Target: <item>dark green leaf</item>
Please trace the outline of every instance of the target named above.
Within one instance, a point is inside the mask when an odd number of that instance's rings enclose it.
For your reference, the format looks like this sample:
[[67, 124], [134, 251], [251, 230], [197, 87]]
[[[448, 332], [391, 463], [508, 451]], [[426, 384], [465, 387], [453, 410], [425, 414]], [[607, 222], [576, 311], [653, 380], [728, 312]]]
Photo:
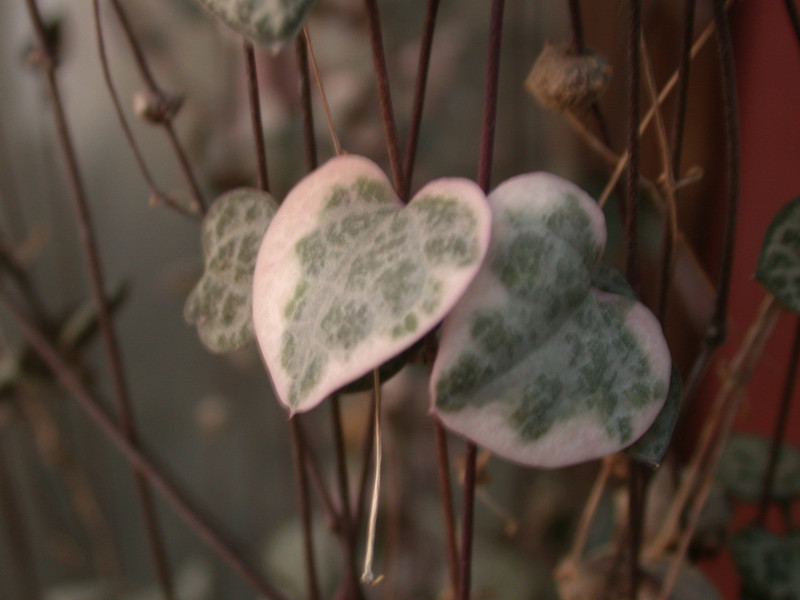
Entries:
[[[741, 499], [753, 502], [758, 501], [761, 494], [770, 448], [770, 441], [762, 437], [751, 435], [733, 435], [729, 441], [722, 455], [716, 477], [726, 488], [728, 492]], [[800, 496], [800, 452], [792, 446], [784, 445], [781, 450], [771, 493], [773, 498], [778, 501], [790, 501]]]
[[800, 196], [791, 201], [779, 211], [768, 228], [762, 247], [757, 267], [756, 276], [779, 301], [795, 312], [800, 312]]

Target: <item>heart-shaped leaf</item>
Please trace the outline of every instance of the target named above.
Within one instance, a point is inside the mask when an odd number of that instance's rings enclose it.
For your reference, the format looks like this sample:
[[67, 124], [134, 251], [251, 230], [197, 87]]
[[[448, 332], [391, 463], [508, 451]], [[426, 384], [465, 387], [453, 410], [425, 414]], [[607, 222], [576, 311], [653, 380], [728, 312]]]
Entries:
[[669, 352], [660, 327], [650, 312], [635, 300], [591, 287], [590, 271], [603, 251], [606, 235], [604, 215], [590, 197], [573, 184], [550, 174], [537, 173], [518, 176], [502, 184], [488, 197], [493, 214], [492, 241], [487, 258], [468, 291], [445, 320], [431, 383], [434, 409], [446, 426], [507, 458], [528, 465], [556, 467], [610, 454], [636, 440], [652, 424], [666, 397], [670, 373]]
[[682, 382], [678, 369], [673, 365], [666, 399], [662, 408], [652, 425], [639, 439], [626, 449], [627, 454], [637, 460], [655, 468], [659, 466], [669, 445], [678, 418], [682, 393]]
[[[755, 502], [760, 499], [770, 451], [770, 441], [760, 436], [739, 434], [730, 437], [721, 457], [717, 474], [718, 479], [732, 495], [747, 501]], [[785, 444], [781, 449], [771, 490], [771, 497], [780, 502], [788, 502], [800, 497], [800, 450]]]
[[242, 347], [253, 340], [251, 297], [253, 274], [258, 248], [266, 230], [277, 209], [277, 203], [269, 194], [255, 189], [241, 188], [227, 192], [214, 202], [205, 217], [202, 226], [202, 241], [205, 270], [203, 276], [188, 297], [184, 309], [184, 314], [186, 321], [197, 326], [201, 340], [212, 352], [228, 352]]
[[259, 252], [253, 288], [253, 314], [258, 342], [280, 400], [293, 412], [309, 410], [333, 392], [395, 356], [430, 331], [459, 298], [476, 273], [488, 247], [491, 215], [485, 196], [478, 186], [464, 179], [441, 179], [426, 185], [404, 208], [381, 169], [364, 157], [342, 156], [331, 160], [297, 184], [284, 201], [267, 232]]
[[756, 276], [779, 301], [796, 312], [800, 312], [800, 195], [781, 209], [770, 224], [764, 239], [757, 267]]
[[254, 42], [275, 48], [279, 48], [293, 37], [299, 30], [305, 17], [315, 0], [196, 0], [206, 9], [225, 24]]
[[732, 540], [732, 554], [741, 576], [744, 595], [762, 600], [800, 600], [800, 533], [794, 532], [782, 537], [758, 527], [751, 526], [737, 533]]

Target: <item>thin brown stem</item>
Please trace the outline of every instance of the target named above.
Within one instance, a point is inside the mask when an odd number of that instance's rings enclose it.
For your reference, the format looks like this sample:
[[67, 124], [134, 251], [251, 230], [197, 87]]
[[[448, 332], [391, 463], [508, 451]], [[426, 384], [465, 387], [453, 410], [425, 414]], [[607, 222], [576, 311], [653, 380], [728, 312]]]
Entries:
[[[491, 184], [492, 165], [497, 106], [500, 60], [505, 0], [491, 0], [490, 19], [487, 58], [487, 68], [484, 89], [484, 101], [477, 180], [478, 184], [487, 194]], [[462, 511], [461, 538], [461, 548], [459, 556], [459, 577], [458, 600], [470, 600], [474, 507], [477, 448], [473, 442], [467, 442], [465, 461], [465, 469]]]
[[304, 148], [307, 168], [310, 173], [317, 168], [317, 153], [312, 104], [311, 89], [306, 30], [303, 37], [297, 36], [295, 44], [300, 80], [300, 97], [304, 139]]
[[659, 292], [658, 301], [656, 307], [656, 316], [662, 324], [665, 318], [671, 284], [673, 278], [675, 263], [675, 249], [677, 245], [679, 235], [677, 217], [676, 183], [674, 177], [674, 169], [667, 136], [666, 127], [657, 98], [657, 89], [652, 66], [643, 35], [639, 38], [643, 61], [646, 86], [655, 109], [656, 135], [662, 164], [663, 192], [666, 198], [667, 210], [667, 226], [663, 235]]
[[582, 55], [585, 51], [585, 43], [580, 6], [580, 0], [569, 0], [570, 22], [572, 30], [572, 50], [575, 55]]
[[346, 454], [343, 430], [340, 401], [338, 395], [333, 395], [330, 399], [332, 423], [335, 451], [337, 476], [342, 509], [339, 525], [342, 536], [342, 542], [344, 553], [344, 559], [343, 568], [345, 576], [345, 589], [356, 598], [361, 599], [363, 596], [355, 564], [355, 536], [353, 527]]
[[377, 0], [365, 0], [365, 4], [369, 26], [371, 47], [381, 112], [393, 181], [398, 195], [403, 201], [407, 200], [408, 193], [400, 153], [398, 137], [391, 97], [388, 72], [383, 45], [381, 24]]
[[[143, 51], [134, 32], [127, 14], [119, 0], [109, 0], [116, 14], [132, 52], [136, 66], [147, 88], [149, 94], [160, 105], [165, 106], [170, 103], [170, 98], [160, 87], [155, 80]], [[192, 167], [187, 154], [175, 131], [172, 120], [172, 116], [169, 111], [164, 111], [164, 117], [159, 122], [166, 133], [173, 152], [177, 159], [182, 173], [192, 193], [195, 206], [198, 212], [205, 214], [207, 205]]]
[[248, 565], [231, 543], [225, 540], [218, 527], [191, 503], [188, 496], [156, 461], [139, 444], [132, 441], [118, 426], [102, 404], [89, 393], [77, 375], [60, 355], [58, 351], [47, 339], [4, 288], [0, 286], [0, 302], [17, 325], [26, 341], [50, 370], [64, 389], [68, 391], [80, 407], [121, 453], [130, 464], [149, 481], [194, 533], [217, 555], [259, 594], [273, 600], [288, 600], [285, 596]]
[[437, 454], [438, 479], [442, 501], [445, 530], [447, 553], [448, 569], [452, 591], [452, 595], [454, 598], [458, 590], [459, 572], [459, 562], [457, 541], [450, 473], [450, 465], [446, 431], [440, 421], [436, 419], [435, 427]]
[[611, 474], [614, 460], [610, 455], [603, 459], [602, 464], [583, 509], [573, 540], [571, 551], [559, 570], [558, 577], [577, 577], [577, 567], [581, 560], [584, 552], [589, 532], [594, 516], [599, 505]]
[[25, 526], [20, 503], [14, 480], [7, 465], [4, 449], [0, 445], [0, 514], [8, 540], [8, 547], [11, 561], [20, 591], [25, 599], [37, 600], [41, 597], [39, 584], [37, 579], [34, 558]]
[[703, 468], [712, 452], [720, 431], [721, 423], [728, 412], [732, 412], [738, 404], [736, 400], [736, 395], [749, 379], [763, 348], [764, 343], [774, 327], [781, 310], [779, 305], [773, 296], [768, 295], [764, 300], [739, 349], [731, 364], [730, 369], [707, 417], [691, 459], [686, 467], [679, 487], [656, 535], [650, 545], [647, 552], [648, 558], [662, 556], [677, 538], [682, 516], [699, 483]]
[[[110, 369], [122, 429], [131, 441], [135, 442], [137, 435], [131, 400], [127, 389], [120, 351], [105, 290], [105, 285], [96, 238], [87, 200], [85, 189], [55, 74], [55, 61], [47, 41], [44, 25], [35, 0], [26, 0], [29, 17], [34, 29], [40, 68], [44, 76], [55, 120], [59, 143], [66, 163], [71, 190], [71, 197], [89, 274], [100, 332]], [[151, 494], [147, 483], [141, 475], [134, 472], [137, 492], [144, 520], [149, 545], [161, 591], [168, 600], [174, 598], [171, 577], [166, 550], [163, 543]]]
[[764, 527], [768, 510], [771, 500], [771, 495], [777, 466], [785, 437], [789, 412], [797, 378], [798, 364], [800, 357], [800, 318], [795, 317], [796, 321], [794, 340], [787, 367], [787, 372], [778, 415], [771, 440], [770, 452], [764, 477], [757, 520]]
[[672, 150], [673, 178], [677, 179], [679, 176], [685, 126], [686, 109], [688, 102], [689, 79], [691, 63], [691, 50], [695, 18], [696, 0], [685, 0], [683, 32], [681, 43], [680, 60], [678, 74], [677, 90], [676, 94], [677, 98], [673, 123], [672, 138]]
[[464, 480], [464, 491], [462, 501], [461, 542], [458, 588], [458, 600], [469, 600], [471, 583], [471, 564], [474, 527], [474, 504], [476, 480], [476, 470], [477, 448], [473, 442], [467, 442], [465, 455]]
[[308, 480], [308, 473], [306, 467], [306, 451], [303, 438], [300, 434], [299, 416], [295, 415], [290, 421], [290, 430], [293, 453], [293, 461], [298, 494], [299, 511], [302, 524], [306, 579], [308, 596], [309, 600], [321, 600], [313, 542], [312, 518]]
[[93, 0], [93, 11], [98, 50], [104, 81], [113, 105], [117, 118], [122, 129], [128, 146], [132, 151], [136, 163], [149, 189], [151, 196], [151, 202], [162, 202], [179, 213], [195, 219], [198, 215], [197, 210], [183, 205], [175, 199], [160, 190], [148, 167], [123, 110], [121, 102], [113, 80], [108, 60], [100, 10], [100, 0]]
[[641, 0], [629, 0], [628, 55], [627, 61], [628, 77], [627, 81], [628, 135], [628, 150], [629, 160], [626, 190], [626, 217], [625, 221], [626, 241], [626, 277], [634, 289], [638, 288], [638, 261], [637, 244], [638, 222], [638, 195], [640, 142], [638, 129], [640, 106], [640, 74]]
[[251, 124], [254, 141], [256, 156], [258, 187], [265, 192], [269, 192], [269, 182], [261, 112], [257, 67], [254, 46], [249, 40], [243, 39], [243, 51], [245, 59], [245, 65], [251, 120]]
[[297, 423], [297, 434], [305, 450], [306, 458], [306, 463], [308, 468], [311, 481], [320, 497], [324, 511], [332, 526], [338, 527], [342, 512], [341, 508], [334, 499], [330, 491], [317, 458], [312, 448], [309, 444], [301, 423]]
[[716, 283], [717, 299], [714, 312], [707, 336], [707, 343], [716, 348], [726, 340], [726, 321], [732, 269], [739, 196], [740, 139], [738, 101], [734, 52], [725, 0], [714, 0], [714, 20], [718, 41], [718, 51], [722, 83], [723, 114], [725, 127], [726, 185], [725, 215], [723, 226], [723, 242]]
[[411, 188], [420, 128], [421, 123], [433, 40], [439, 4], [439, 0], [428, 0], [416, 76], [412, 114], [407, 139], [404, 163], [405, 169], [404, 177], [405, 183], [407, 194]]
[[[604, 206], [615, 187], [626, 167], [630, 158], [629, 152], [625, 152], [620, 158], [612, 175], [606, 185], [598, 200], [599, 206]], [[710, 38], [715, 30], [715, 26], [712, 21], [697, 38], [692, 46], [689, 58], [694, 59]], [[672, 74], [661, 90], [658, 96], [658, 105], [662, 105], [678, 82], [679, 71], [675, 70]], [[655, 115], [655, 107], [651, 107], [644, 116], [639, 126], [639, 136], [643, 135]], [[734, 0], [727, 0], [724, 7], [728, 8], [732, 4]]]
[[337, 133], [321, 76], [318, 67], [309, 31], [307, 25], [304, 25], [303, 31], [312, 70], [322, 100], [328, 128], [334, 148], [335, 154], [338, 156], [343, 154], [343, 150]]

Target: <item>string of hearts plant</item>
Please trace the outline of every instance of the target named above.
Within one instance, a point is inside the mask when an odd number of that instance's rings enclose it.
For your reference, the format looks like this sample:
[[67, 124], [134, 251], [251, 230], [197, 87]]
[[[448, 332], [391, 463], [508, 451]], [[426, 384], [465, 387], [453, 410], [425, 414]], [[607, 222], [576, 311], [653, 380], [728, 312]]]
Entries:
[[[220, 195], [208, 207], [171, 123], [181, 104], [158, 87], [119, 0], [109, 0], [123, 27], [148, 93], [139, 98], [139, 115], [165, 128], [194, 199], [187, 206], [159, 191], [123, 115], [105, 55], [98, 0], [93, 2], [103, 72], [126, 136], [155, 200], [191, 217], [202, 216], [203, 275], [186, 300], [185, 317], [211, 352], [229, 352], [257, 342], [276, 397], [289, 414], [302, 521], [308, 598], [323, 598], [312, 532], [310, 490], [314, 487], [342, 544], [343, 568], [336, 600], [370, 596], [361, 583], [380, 583], [372, 570], [381, 467], [381, 386], [412, 362], [428, 367], [430, 414], [436, 432], [451, 596], [470, 599], [473, 515], [478, 446], [519, 466], [552, 469], [603, 458], [604, 465], [571, 552], [556, 574], [564, 598], [577, 597], [570, 586], [598, 564], [582, 558], [587, 529], [611, 469], [611, 456], [624, 450], [630, 463], [628, 596], [639, 598], [641, 572], [670, 557], [668, 569], [657, 576], [662, 599], [670, 598], [720, 459], [732, 488], [761, 475], [741, 475], [764, 447], [739, 441], [722, 455], [740, 396], [782, 306], [798, 312], [800, 205], [796, 199], [777, 216], [763, 247], [757, 276], [769, 290], [763, 309], [742, 346], [669, 511], [654, 540], [642, 540], [644, 478], [637, 464], [658, 466], [666, 453], [682, 402], [693, 394], [715, 350], [723, 341], [736, 209], [738, 138], [730, 36], [724, 0], [714, 0], [714, 23], [692, 44], [694, 1], [686, 2], [687, 24], [680, 69], [660, 93], [656, 89], [641, 30], [641, 1], [629, 1], [629, 150], [619, 157], [609, 147], [604, 117], [596, 101], [611, 77], [607, 61], [585, 49], [578, 1], [569, 1], [574, 43], [546, 47], [526, 83], [541, 104], [565, 115], [614, 170], [599, 202], [573, 183], [547, 172], [521, 173], [493, 187], [491, 179], [504, 1], [491, 1], [484, 109], [477, 179], [443, 178], [428, 182], [408, 200], [438, 3], [429, 0], [405, 162], [400, 157], [376, 0], [365, 2], [392, 179], [372, 159], [340, 151], [329, 108], [324, 104], [338, 155], [317, 167], [310, 93], [309, 32], [299, 37], [313, 0], [197, 0], [211, 13], [242, 36], [260, 188], [237, 188]], [[728, 211], [714, 313], [704, 345], [684, 388], [661, 328], [678, 246], [675, 191], [691, 177], [679, 172], [689, 61], [715, 28], [719, 35], [728, 143]], [[100, 405], [35, 320], [1, 287], [0, 300], [19, 324], [29, 344], [133, 465], [162, 596], [175, 598], [174, 586], [149, 491], [157, 489], [209, 546], [263, 597], [284, 600], [286, 595], [251, 567], [141, 445], [134, 425], [82, 183], [55, 77], [55, 62], [35, 0], [26, 0], [68, 165], [79, 222], [83, 228], [100, 329], [107, 348], [121, 412], [120, 425]], [[277, 50], [296, 38], [309, 173], [279, 203], [269, 192], [253, 44]], [[770, 578], [770, 557], [780, 553], [790, 565], [798, 560], [796, 532], [779, 538], [763, 529], [763, 513], [759, 525], [741, 531], [733, 549], [749, 593], [770, 598], [796, 592], [798, 568]], [[667, 216], [657, 317], [637, 297], [637, 212], [641, 188], [654, 187], [657, 207]], [[358, 489], [352, 496], [343, 447], [339, 395], [371, 388], [374, 396]], [[330, 404], [340, 497], [333, 499], [307, 440], [300, 415]], [[602, 206], [627, 167], [624, 209], [628, 277], [601, 263], [608, 235]], [[774, 438], [760, 500], [788, 502], [800, 494], [790, 486], [793, 456], [778, 458], [782, 433]], [[461, 535], [456, 536], [446, 430], [466, 440]], [[639, 137], [652, 120], [656, 123], [665, 175], [656, 186], [639, 174]], [[373, 489], [364, 571], [359, 582], [355, 566], [371, 452], [375, 450]], [[674, 85], [679, 88], [675, 139], [668, 143], [661, 104]], [[639, 75], [643, 71], [654, 106], [639, 122]], [[588, 108], [597, 120], [601, 138], [594, 137], [577, 115]], [[601, 556], [603, 579], [611, 579], [616, 560]], [[310, 55], [321, 93], [322, 80]]]

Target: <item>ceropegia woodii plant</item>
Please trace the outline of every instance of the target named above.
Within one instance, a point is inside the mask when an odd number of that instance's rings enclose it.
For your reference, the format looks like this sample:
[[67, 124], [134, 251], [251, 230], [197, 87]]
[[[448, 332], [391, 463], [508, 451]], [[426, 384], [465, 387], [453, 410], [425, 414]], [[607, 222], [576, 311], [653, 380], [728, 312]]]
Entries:
[[305, 17], [315, 0], [195, 0], [227, 25], [256, 43], [274, 48], [279, 48], [292, 38], [299, 30]]
[[769, 227], [764, 239], [758, 263], [756, 276], [781, 303], [796, 312], [800, 312], [800, 196], [791, 201], [778, 212]]
[[515, 177], [501, 185], [488, 196], [493, 216], [491, 247], [480, 271], [461, 300], [445, 320], [431, 382], [435, 411], [447, 427], [505, 457], [527, 465], [557, 467], [612, 453], [636, 440], [652, 424], [667, 395], [671, 366], [669, 351], [655, 316], [634, 299], [592, 287], [591, 272], [603, 251], [607, 233], [603, 214], [590, 197], [574, 185], [551, 174], [537, 173]]
[[298, 183], [287, 196], [268, 229], [258, 255], [253, 284], [253, 316], [257, 339], [279, 399], [292, 413], [311, 409], [328, 395], [399, 354], [432, 329], [453, 306], [474, 277], [488, 248], [491, 218], [485, 195], [476, 184], [464, 179], [439, 179], [423, 187], [405, 207], [379, 166], [359, 156], [342, 156], [331, 160]]
[[184, 316], [188, 322], [197, 326], [200, 337], [205, 346], [215, 352], [227, 352], [240, 348], [253, 340], [254, 336], [252, 323], [251, 297], [253, 274], [258, 249], [264, 234], [277, 209], [277, 202], [268, 194], [257, 189], [241, 188], [226, 192], [214, 202], [204, 218], [202, 226], [202, 241], [204, 260], [204, 274], [188, 297], [184, 309]]

